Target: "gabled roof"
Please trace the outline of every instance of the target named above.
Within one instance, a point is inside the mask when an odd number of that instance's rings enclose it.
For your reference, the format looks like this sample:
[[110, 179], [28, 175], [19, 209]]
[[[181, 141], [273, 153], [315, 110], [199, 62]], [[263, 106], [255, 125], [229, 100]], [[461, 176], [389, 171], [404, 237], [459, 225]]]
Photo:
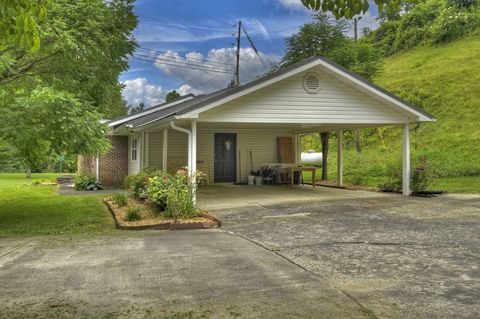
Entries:
[[122, 118], [110, 122], [111, 127], [116, 128], [122, 125], [129, 124], [137, 128], [167, 119], [196, 118], [198, 114], [257, 90], [299, 73], [307, 70], [317, 65], [321, 65], [339, 76], [344, 80], [349, 82], [370, 92], [379, 98], [384, 100], [410, 113], [417, 115], [420, 121], [435, 121], [434, 117], [429, 113], [386, 90], [376, 85], [364, 78], [346, 69], [325, 57], [316, 56], [288, 66], [276, 72], [272, 73], [241, 86], [223, 89], [206, 95], [201, 95], [190, 99], [178, 100], [178, 103], [162, 104], [156, 107], [137, 114], [135, 118]]

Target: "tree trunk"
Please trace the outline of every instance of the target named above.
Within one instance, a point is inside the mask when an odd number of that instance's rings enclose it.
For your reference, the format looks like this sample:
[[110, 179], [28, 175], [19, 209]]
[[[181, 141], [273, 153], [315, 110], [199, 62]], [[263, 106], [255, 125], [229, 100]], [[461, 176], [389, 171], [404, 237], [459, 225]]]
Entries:
[[361, 153], [361, 149], [360, 134], [360, 130], [358, 129], [356, 129], [356, 151], [359, 153]]
[[325, 132], [320, 134], [320, 136], [322, 147], [322, 176], [321, 180], [323, 181], [328, 180], [328, 166], [327, 168], [328, 158], [329, 138], [330, 133], [329, 132]]
[[31, 169], [30, 167], [27, 167], [26, 172], [26, 178], [30, 179], [32, 178]]

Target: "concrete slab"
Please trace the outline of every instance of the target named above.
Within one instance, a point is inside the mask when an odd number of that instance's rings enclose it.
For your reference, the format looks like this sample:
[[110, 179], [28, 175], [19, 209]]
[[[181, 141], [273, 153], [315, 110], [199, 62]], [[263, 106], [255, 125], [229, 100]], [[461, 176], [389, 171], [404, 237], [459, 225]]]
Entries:
[[[0, 318], [215, 318], [372, 318], [371, 313], [344, 294], [332, 288], [319, 277], [248, 241], [219, 230], [202, 231], [124, 232], [118, 235], [89, 238], [51, 237], [1, 241], [0, 247], [4, 255], [1, 259], [10, 256], [4, 263], [0, 263]], [[15, 249], [18, 253], [4, 254]]]
[[[362, 197], [358, 190], [349, 198], [303, 202], [274, 205], [265, 205], [216, 210], [215, 214], [223, 219], [223, 227], [233, 233], [253, 241], [326, 279], [333, 286], [349, 294], [380, 318], [480, 318], [480, 195], [449, 195], [430, 199], [424, 198], [407, 198], [393, 194], [378, 194]], [[344, 192], [333, 191], [343, 196]]]
[[263, 206], [296, 203], [331, 201], [341, 201], [347, 199], [358, 198], [383, 197], [388, 198], [388, 194], [363, 191], [354, 191], [342, 189], [318, 186], [316, 188], [306, 185], [291, 186], [287, 185], [275, 185], [253, 186], [226, 184], [217, 184], [199, 188], [197, 201], [200, 207], [210, 211], [225, 209], [237, 208], [249, 206]]

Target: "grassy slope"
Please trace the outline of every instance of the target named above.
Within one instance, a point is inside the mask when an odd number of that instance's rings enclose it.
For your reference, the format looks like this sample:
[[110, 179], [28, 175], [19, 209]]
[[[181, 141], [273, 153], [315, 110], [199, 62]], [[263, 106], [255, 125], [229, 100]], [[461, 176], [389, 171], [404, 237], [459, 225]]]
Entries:
[[32, 182], [44, 180], [51, 180], [56, 174], [34, 174], [31, 181], [25, 179], [24, 174], [0, 174], [0, 236], [52, 234], [77, 233], [100, 233], [114, 228], [111, 216], [101, 202], [101, 196], [57, 196], [56, 191], [56, 186], [33, 185]]
[[[426, 155], [439, 175], [447, 177], [457, 176], [480, 175], [480, 129], [479, 125], [480, 115], [480, 35], [476, 35], [441, 46], [422, 47], [403, 53], [395, 55], [386, 59], [383, 74], [376, 78], [375, 82], [389, 90], [401, 96], [431, 113], [436, 117], [437, 122], [423, 125], [417, 134], [412, 134], [412, 142], [414, 155]], [[387, 144], [398, 150], [398, 144], [400, 140], [400, 130], [392, 130], [387, 132]]]
[[[419, 156], [426, 156], [437, 177], [430, 189], [442, 189], [451, 192], [480, 192], [480, 36], [476, 35], [441, 46], [420, 47], [385, 59], [384, 72], [375, 79], [376, 83], [397, 94], [433, 114], [437, 122], [423, 124], [416, 133], [412, 132], [412, 164], [415, 164]], [[394, 165], [401, 168], [401, 128], [393, 127], [385, 130], [383, 134], [385, 150], [377, 130], [363, 142], [363, 152], [359, 155], [354, 149], [352, 134], [347, 140], [344, 158], [344, 175], [347, 183], [377, 186], [387, 180], [387, 167]], [[336, 174], [336, 139], [332, 137], [329, 158], [329, 179], [334, 179]], [[304, 149], [320, 149], [318, 136], [314, 135], [303, 139]]]

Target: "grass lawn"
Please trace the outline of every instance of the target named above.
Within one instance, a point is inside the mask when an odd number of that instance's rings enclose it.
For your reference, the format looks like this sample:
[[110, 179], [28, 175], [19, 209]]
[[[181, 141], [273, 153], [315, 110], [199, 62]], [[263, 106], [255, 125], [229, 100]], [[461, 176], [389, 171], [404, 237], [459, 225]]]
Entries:
[[40, 181], [49, 181], [59, 174], [33, 174], [32, 180], [27, 180], [24, 174], [18, 173], [1, 173], [0, 178], [0, 237], [16, 235], [31, 235], [101, 233], [114, 229], [114, 223], [110, 214], [101, 201], [103, 195], [77, 196], [60, 196], [56, 194], [56, 186], [35, 185]]

